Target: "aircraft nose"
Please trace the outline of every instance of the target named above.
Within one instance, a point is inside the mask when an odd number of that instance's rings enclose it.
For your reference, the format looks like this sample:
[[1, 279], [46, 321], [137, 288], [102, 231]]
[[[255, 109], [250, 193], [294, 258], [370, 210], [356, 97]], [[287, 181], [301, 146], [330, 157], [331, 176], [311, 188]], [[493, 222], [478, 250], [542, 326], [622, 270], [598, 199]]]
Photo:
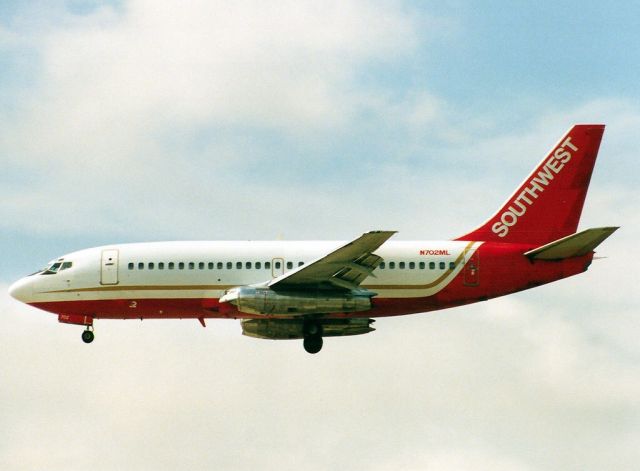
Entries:
[[8, 291], [10, 295], [15, 299], [25, 303], [29, 301], [31, 297], [32, 293], [32, 287], [29, 279], [24, 278], [19, 280], [10, 286]]

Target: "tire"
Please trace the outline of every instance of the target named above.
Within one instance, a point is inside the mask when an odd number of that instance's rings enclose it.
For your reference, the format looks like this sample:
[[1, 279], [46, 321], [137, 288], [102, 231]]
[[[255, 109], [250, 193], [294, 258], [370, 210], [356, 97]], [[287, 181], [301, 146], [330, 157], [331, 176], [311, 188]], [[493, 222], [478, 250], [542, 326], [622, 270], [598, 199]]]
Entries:
[[311, 354], [315, 354], [319, 352], [322, 348], [323, 344], [323, 337], [317, 335], [305, 337], [303, 343], [305, 351]]
[[94, 334], [93, 332], [89, 330], [85, 330], [82, 334], [82, 339], [84, 343], [91, 343], [94, 339]]

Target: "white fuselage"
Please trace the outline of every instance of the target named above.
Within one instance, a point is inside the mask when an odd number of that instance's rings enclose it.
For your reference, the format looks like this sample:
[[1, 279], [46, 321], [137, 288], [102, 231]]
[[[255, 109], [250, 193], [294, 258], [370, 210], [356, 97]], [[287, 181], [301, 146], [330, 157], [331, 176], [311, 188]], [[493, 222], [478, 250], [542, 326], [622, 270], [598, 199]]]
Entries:
[[[20, 291], [29, 303], [66, 302], [81, 301], [180, 298], [216, 299], [221, 297], [228, 288], [266, 282], [303, 264], [307, 264], [341, 246], [345, 242], [335, 241], [268, 241], [200, 242], [160, 242], [114, 245], [84, 250], [68, 254], [57, 260], [72, 263], [71, 267], [52, 274], [38, 274], [23, 279], [22, 285], [14, 287], [14, 295]], [[429, 242], [407, 241], [388, 241], [377, 252], [385, 261], [362, 285], [385, 298], [421, 297], [433, 295], [445, 287], [460, 271], [480, 244], [455, 241]]]

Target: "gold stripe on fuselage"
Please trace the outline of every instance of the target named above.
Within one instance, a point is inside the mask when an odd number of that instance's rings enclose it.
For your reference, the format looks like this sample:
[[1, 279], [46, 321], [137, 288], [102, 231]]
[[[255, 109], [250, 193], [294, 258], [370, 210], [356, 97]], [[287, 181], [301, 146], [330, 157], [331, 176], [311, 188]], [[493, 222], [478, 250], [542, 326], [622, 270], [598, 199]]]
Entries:
[[73, 288], [58, 290], [46, 291], [42, 293], [62, 293], [85, 292], [96, 292], [119, 291], [159, 291], [164, 290], [169, 291], [192, 290], [199, 290], [203, 291], [208, 290], [225, 290], [236, 286], [238, 285], [152, 285], [126, 286], [117, 285], [113, 286], [103, 286], [83, 288]]

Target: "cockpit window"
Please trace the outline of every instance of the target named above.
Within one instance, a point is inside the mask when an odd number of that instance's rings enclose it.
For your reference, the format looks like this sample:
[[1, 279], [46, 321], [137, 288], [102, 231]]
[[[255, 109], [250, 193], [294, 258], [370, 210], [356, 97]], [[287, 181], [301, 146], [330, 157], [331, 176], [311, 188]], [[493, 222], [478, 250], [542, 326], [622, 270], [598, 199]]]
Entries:
[[65, 270], [71, 268], [73, 263], [69, 261], [65, 261], [67, 262], [63, 262], [60, 268], [60, 271]]
[[55, 262], [45, 269], [42, 274], [45, 275], [50, 275], [55, 274], [59, 271], [60, 267], [64, 264], [61, 262]]

